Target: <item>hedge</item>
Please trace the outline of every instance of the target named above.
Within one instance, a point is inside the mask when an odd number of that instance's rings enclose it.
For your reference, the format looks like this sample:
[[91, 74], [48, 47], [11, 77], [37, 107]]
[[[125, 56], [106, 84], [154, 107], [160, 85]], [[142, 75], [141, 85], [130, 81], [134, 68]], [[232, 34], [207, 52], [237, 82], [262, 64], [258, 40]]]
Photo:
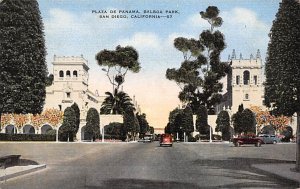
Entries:
[[0, 141], [56, 141], [56, 137], [55, 135], [39, 134], [10, 134], [0, 133]]

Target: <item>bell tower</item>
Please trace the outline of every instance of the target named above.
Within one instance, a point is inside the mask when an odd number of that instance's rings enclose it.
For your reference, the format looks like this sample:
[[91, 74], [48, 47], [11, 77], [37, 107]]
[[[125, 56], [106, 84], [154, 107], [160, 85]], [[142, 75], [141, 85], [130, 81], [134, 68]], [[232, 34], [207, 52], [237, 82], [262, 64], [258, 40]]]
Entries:
[[234, 49], [231, 58], [231, 72], [228, 76], [227, 81], [228, 87], [229, 99], [231, 102], [230, 104], [232, 112], [236, 112], [240, 104], [244, 104], [244, 108], [248, 108], [252, 105], [259, 106], [263, 106], [264, 92], [263, 84], [264, 78], [263, 73], [262, 58], [261, 60], [260, 50], [257, 50], [256, 57], [251, 54], [249, 59], [243, 59], [242, 53], [237, 60]]

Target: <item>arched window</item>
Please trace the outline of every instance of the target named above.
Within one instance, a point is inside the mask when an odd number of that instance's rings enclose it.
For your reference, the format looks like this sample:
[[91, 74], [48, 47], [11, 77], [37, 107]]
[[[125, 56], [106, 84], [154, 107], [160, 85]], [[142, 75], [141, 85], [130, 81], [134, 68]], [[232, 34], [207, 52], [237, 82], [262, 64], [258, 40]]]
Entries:
[[244, 71], [243, 75], [244, 81], [244, 85], [248, 85], [250, 80], [250, 72], [246, 70], [247, 71]]
[[236, 84], [239, 85], [240, 83], [240, 76], [238, 76], [240, 75], [236, 76]]
[[245, 100], [249, 100], [249, 94], [245, 94]]
[[61, 69], [59, 72], [59, 77], [64, 77], [64, 73]]
[[71, 73], [68, 69], [66, 72], [66, 76], [69, 77], [71, 76]]
[[73, 77], [78, 77], [77, 71], [75, 71], [77, 70], [73, 71]]

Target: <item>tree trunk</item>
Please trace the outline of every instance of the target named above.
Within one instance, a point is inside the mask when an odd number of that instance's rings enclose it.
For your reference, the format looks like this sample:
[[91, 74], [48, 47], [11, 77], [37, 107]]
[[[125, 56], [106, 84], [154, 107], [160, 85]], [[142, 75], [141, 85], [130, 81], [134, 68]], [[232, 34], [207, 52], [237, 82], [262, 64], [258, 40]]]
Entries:
[[300, 111], [297, 111], [297, 124], [296, 139], [296, 171], [299, 172], [300, 172]]

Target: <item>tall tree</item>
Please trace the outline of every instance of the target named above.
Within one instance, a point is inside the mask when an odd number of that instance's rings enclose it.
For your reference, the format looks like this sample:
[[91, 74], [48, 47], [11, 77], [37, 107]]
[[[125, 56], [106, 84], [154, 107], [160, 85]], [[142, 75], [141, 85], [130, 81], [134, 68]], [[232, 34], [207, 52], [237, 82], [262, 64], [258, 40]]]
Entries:
[[243, 111], [241, 115], [242, 119], [242, 132], [247, 133], [256, 133], [256, 121], [254, 113], [251, 110], [247, 108], [244, 110]]
[[60, 130], [60, 140], [64, 140], [73, 141], [73, 134], [76, 129], [76, 117], [75, 112], [72, 107], [67, 107], [64, 112], [64, 116], [62, 125], [59, 130]]
[[206, 107], [203, 105], [202, 104], [199, 108], [199, 109], [196, 115], [196, 127], [200, 135], [208, 135], [209, 133], [210, 126], [208, 124], [208, 115]]
[[95, 140], [95, 139], [100, 137], [100, 119], [98, 111], [94, 108], [90, 108], [87, 113], [86, 122], [87, 122], [86, 125], [85, 132], [88, 133], [89, 139], [91, 140]]
[[146, 133], [149, 132], [150, 127], [148, 122], [146, 118], [146, 114], [144, 113], [142, 114], [136, 113], [136, 117], [139, 123], [140, 129], [140, 136], [142, 136]]
[[224, 37], [222, 33], [214, 29], [221, 26], [223, 21], [221, 17], [219, 17], [219, 9], [214, 6], [209, 6], [205, 12], [199, 12], [202, 18], [208, 21], [210, 28], [202, 32], [199, 37], [199, 40], [193, 39], [188, 39], [181, 37], [175, 39], [174, 44], [175, 48], [183, 53], [184, 60], [179, 69], [171, 68], [173, 69], [167, 69], [166, 74], [166, 78], [170, 80], [174, 80], [182, 90], [179, 94], [179, 99], [184, 103], [190, 104], [195, 114], [201, 105], [206, 106], [209, 111], [213, 110], [214, 105], [221, 102], [222, 96], [221, 94], [223, 86], [219, 80], [227, 74], [229, 70], [229, 65], [220, 61], [220, 54], [226, 48]]
[[273, 109], [272, 113], [275, 114], [290, 116], [297, 112], [297, 141], [296, 170], [300, 172], [300, 74], [300, 53], [299, 49], [300, 43], [300, 5], [298, 0], [283, 0], [281, 2], [269, 35], [270, 39], [267, 54], [265, 72], [266, 70], [265, 95], [265, 104]]
[[26, 1], [28, 0], [5, 0], [0, 3], [0, 113], [31, 113], [36, 114], [42, 112], [45, 99], [46, 92], [45, 88], [46, 86], [47, 68], [45, 59], [46, 53], [42, 19], [40, 15], [39, 6], [37, 0]]
[[130, 72], [136, 73], [140, 71], [140, 64], [138, 61], [139, 56], [138, 53], [135, 48], [134, 48], [130, 46], [123, 47], [119, 46], [117, 46], [115, 50], [110, 50], [104, 49], [97, 53], [96, 58], [96, 59], [99, 66], [107, 67], [101, 70], [105, 71], [108, 78], [114, 89], [118, 91], [119, 87], [123, 84], [125, 80], [125, 76], [129, 70]]
[[217, 117], [216, 124], [217, 124], [216, 127], [216, 131], [219, 132], [219, 130], [222, 134], [222, 139], [225, 140], [229, 140], [230, 138], [230, 117], [227, 111], [224, 110], [220, 112]]
[[167, 133], [171, 134], [172, 132], [175, 136], [178, 131], [179, 133], [179, 129], [176, 127], [175, 122], [176, 124], [176, 118], [178, 114], [181, 114], [182, 110], [183, 109], [176, 108], [170, 112], [169, 115], [169, 120], [168, 124], [166, 128]]
[[183, 109], [182, 115], [183, 113], [182, 127], [183, 125], [183, 131], [186, 132], [187, 135], [189, 135], [194, 131], [193, 120], [193, 114], [192, 110], [190, 106], [188, 106], [184, 109]]
[[132, 139], [135, 140], [136, 135], [140, 130], [139, 122], [138, 121], [134, 113], [133, 109], [129, 108], [127, 108], [124, 113], [123, 116], [123, 124], [125, 129], [127, 133], [130, 133]]
[[243, 131], [242, 115], [243, 109], [244, 111], [243, 105], [242, 103], [240, 106], [239, 104], [238, 111], [236, 113], [232, 115], [232, 120], [235, 134], [241, 134]]
[[74, 103], [71, 107], [75, 112], [76, 119], [75, 126], [76, 126], [73, 134], [73, 137], [76, 137], [76, 135], [79, 129], [80, 123], [80, 110], [77, 104], [78, 103]]

